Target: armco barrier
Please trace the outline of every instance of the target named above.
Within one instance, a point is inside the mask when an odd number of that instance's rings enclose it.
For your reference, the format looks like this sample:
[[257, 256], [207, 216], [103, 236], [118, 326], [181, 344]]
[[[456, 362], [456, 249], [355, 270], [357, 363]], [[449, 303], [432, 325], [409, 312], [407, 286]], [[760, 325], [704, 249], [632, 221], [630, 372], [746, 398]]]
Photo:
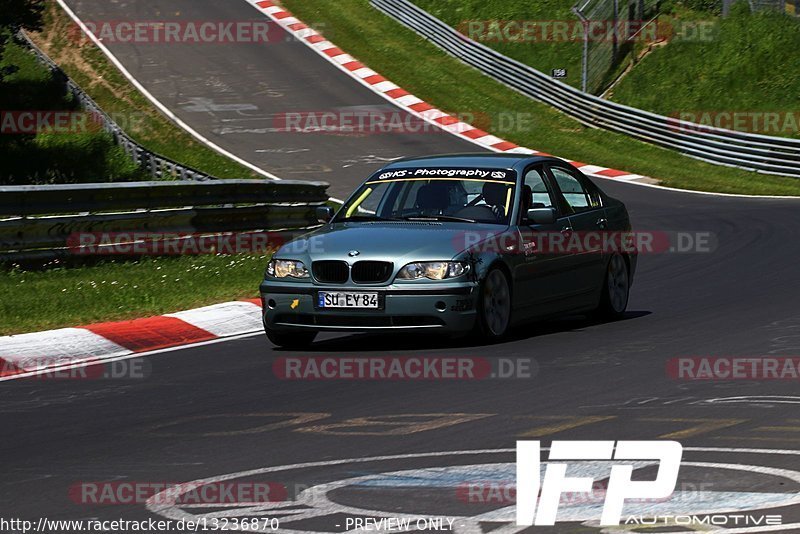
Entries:
[[154, 178], [190, 180], [209, 180], [215, 178], [202, 172], [155, 153], [138, 144], [123, 131], [97, 104], [91, 97], [63, 72], [59, 66], [40, 49], [34, 43], [23, 31], [18, 31], [17, 36], [37, 57], [40, 61], [49, 68], [55, 77], [63, 82], [67, 91], [80, 103], [80, 107], [85, 111], [92, 114], [100, 119], [104, 130], [111, 135], [115, 143], [121, 147], [133, 162], [141, 167]]
[[489, 76], [517, 90], [525, 95], [548, 104], [573, 117], [585, 125], [619, 132], [643, 141], [678, 151], [689, 156], [712, 163], [772, 174], [800, 177], [800, 140], [740, 132], [703, 126], [648, 112], [606, 100], [583, 92], [472, 40], [407, 0], [370, 0], [372, 5], [429, 40], [447, 52]]
[[57, 256], [67, 252], [67, 238], [78, 232], [135, 232], [208, 234], [308, 228], [317, 224], [315, 209], [327, 201], [327, 182], [313, 182], [255, 180], [218, 180], [212, 181], [184, 181], [49, 185], [45, 186], [0, 186], [0, 260]]

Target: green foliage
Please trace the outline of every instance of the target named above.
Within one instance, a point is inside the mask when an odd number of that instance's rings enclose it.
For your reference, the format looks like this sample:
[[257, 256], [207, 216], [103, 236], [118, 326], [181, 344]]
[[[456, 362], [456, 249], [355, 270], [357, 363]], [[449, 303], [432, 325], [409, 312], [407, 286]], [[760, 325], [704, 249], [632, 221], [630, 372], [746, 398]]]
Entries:
[[[21, 28], [36, 31], [40, 30], [43, 22], [44, 0], [0, 0], [0, 61], [2, 61], [6, 45], [16, 30]], [[0, 83], [7, 76], [13, 73], [16, 68], [12, 65], [0, 66]]]
[[717, 15], [721, 14], [722, 6], [722, 0], [682, 0], [682, 3], [689, 9], [695, 11], [708, 13], [713, 15]]
[[[502, 24], [513, 21], [520, 22], [528, 21], [548, 24], [555, 21], [568, 21], [571, 29], [580, 30], [579, 20], [571, 11], [571, 7], [575, 4], [574, 0], [415, 0], [414, 3], [469, 36], [476, 37], [469, 32], [469, 21], [480, 23], [486, 23], [485, 28], [490, 28], [488, 21], [496, 21]], [[504, 39], [488, 38], [481, 42], [508, 56], [548, 73], [553, 69], [567, 68], [567, 77], [561, 81], [580, 88], [581, 78], [582, 38], [567, 41], [561, 40], [546, 41], [522, 37], [516, 41]], [[508, 36], [513, 36], [517, 32], [509, 26]], [[541, 35], [538, 31], [530, 35]]]
[[236, 299], [257, 297], [268, 255], [245, 254], [233, 256], [214, 255], [146, 258], [136, 261], [107, 261], [85, 266], [67, 266], [57, 260], [40, 269], [28, 270], [13, 266], [0, 274], [0, 291], [4, 296], [0, 301], [0, 335], [18, 333], [111, 320], [119, 320], [161, 314]]
[[[583, 127], [572, 119], [539, 102], [532, 100], [470, 68], [369, 5], [368, 0], [282, 0], [287, 9], [307, 23], [319, 23], [336, 44], [405, 89], [442, 110], [452, 113], [473, 113], [487, 118], [489, 123], [477, 125], [518, 144], [571, 159], [624, 170], [656, 178], [665, 185], [690, 189], [736, 193], [800, 195], [800, 180], [784, 177], [760, 175], [736, 169], [712, 165], [608, 131]], [[525, 117], [508, 127], [502, 127], [496, 119], [502, 116]], [[467, 13], [460, 13], [459, 19], [480, 18]], [[452, 1], [450, 5], [461, 6], [470, 4]]]
[[41, 34], [31, 36], [38, 46], [46, 52], [72, 80], [76, 82], [103, 110], [114, 118], [131, 138], [149, 150], [218, 178], [259, 178], [258, 174], [203, 144], [167, 118], [153, 106], [151, 102], [132, 85], [98, 48], [87, 42], [82, 46], [77, 46], [74, 32], [76, 28], [70, 17], [54, 2], [49, 2], [45, 14], [45, 25]]
[[[129, 160], [122, 149], [114, 144], [112, 138], [87, 121], [88, 127], [74, 132], [25, 134], [8, 133], [0, 135], [0, 184], [11, 185], [83, 182], [127, 181], [147, 179], [146, 174]], [[0, 109], [8, 112], [31, 111], [80, 111], [77, 103], [66, 91], [64, 85], [26, 49], [17, 44], [9, 44], [1, 65], [14, 66], [14, 72], [0, 82]]]
[[[683, 111], [780, 112], [797, 112], [800, 106], [800, 20], [779, 13], [765, 12], [752, 13], [744, 2], [736, 4], [728, 17], [713, 22], [713, 31], [708, 32], [709, 39], [675, 39], [646, 58], [614, 89], [613, 100], [670, 116]], [[769, 135], [783, 135], [799, 137], [797, 130], [769, 131]]]
[[29, 30], [41, 30], [42, 16], [44, 8], [44, 0], [0, 0], [0, 29], [6, 30], [20, 27]]
[[50, 133], [37, 135], [34, 139], [8, 143], [4, 146], [0, 145], [2, 150], [3, 164], [0, 168], [0, 184], [11, 185], [92, 182], [110, 182], [144, 180], [149, 177], [127, 157], [122, 149], [114, 144], [109, 134], [98, 132], [88, 132], [75, 134]]

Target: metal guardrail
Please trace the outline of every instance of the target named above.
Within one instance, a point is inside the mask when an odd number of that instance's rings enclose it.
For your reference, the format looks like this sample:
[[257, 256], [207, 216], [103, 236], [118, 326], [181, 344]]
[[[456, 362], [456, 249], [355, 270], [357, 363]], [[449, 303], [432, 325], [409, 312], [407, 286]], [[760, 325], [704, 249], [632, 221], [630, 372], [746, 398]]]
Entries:
[[619, 132], [645, 142], [661, 146], [707, 162], [770, 174], [782, 175], [800, 178], [800, 140], [740, 132], [704, 126], [652, 113], [609, 101], [583, 92], [470, 39], [445, 23], [407, 0], [370, 0], [372, 5], [432, 42], [447, 52], [485, 74], [530, 97], [551, 105], [588, 126]]
[[74, 184], [39, 186], [0, 186], [0, 260], [67, 255], [69, 239], [79, 233], [121, 232], [176, 233], [206, 234], [307, 228], [318, 224], [315, 209], [327, 201], [327, 182], [314, 182], [255, 180], [221, 180], [217, 181], [162, 181], [109, 184]]
[[62, 69], [29, 38], [22, 30], [16, 34], [32, 52], [37, 56], [38, 60], [47, 66], [58, 80], [62, 81], [69, 93], [79, 102], [82, 109], [100, 119], [104, 131], [111, 135], [115, 143], [120, 146], [134, 163], [142, 168], [154, 178], [174, 178], [182, 180], [210, 180], [214, 177], [151, 151], [140, 145], [127, 135], [119, 125], [107, 114], [100, 107], [82, 88], [64, 73]]

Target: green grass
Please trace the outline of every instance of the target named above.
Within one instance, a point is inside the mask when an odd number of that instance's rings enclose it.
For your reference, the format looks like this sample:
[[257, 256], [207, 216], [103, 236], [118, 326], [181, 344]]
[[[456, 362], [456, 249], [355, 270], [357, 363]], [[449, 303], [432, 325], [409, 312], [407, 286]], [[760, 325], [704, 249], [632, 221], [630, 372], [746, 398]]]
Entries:
[[[300, 19], [321, 22], [336, 44], [391, 80], [444, 111], [489, 117], [488, 124], [475, 124], [517, 144], [551, 153], [561, 157], [624, 170], [653, 177], [666, 186], [698, 190], [730, 193], [800, 195], [800, 180], [759, 174], [708, 164], [610, 132], [588, 128], [545, 105], [532, 100], [468, 67], [370, 6], [367, 0], [318, 0], [311, 2], [300, 0], [283, 0], [283, 4]], [[514, 117], [519, 113], [528, 114], [529, 121], [517, 122], [514, 128], [501, 128], [501, 117]]]
[[[778, 13], [762, 12], [750, 14], [748, 10], [736, 9], [729, 17], [716, 21], [709, 33], [714, 39], [704, 41], [674, 40], [650, 54], [614, 88], [613, 100], [666, 115], [674, 115], [682, 111], [794, 112], [795, 118], [800, 118], [800, 20]], [[782, 130], [771, 129], [757, 133], [800, 137], [797, 123], [793, 128]]]
[[128, 81], [95, 45], [86, 39], [76, 39], [76, 27], [67, 14], [54, 2], [49, 2], [45, 12], [45, 27], [42, 32], [31, 36], [35, 43], [41, 48], [113, 118], [136, 141], [152, 151], [218, 178], [261, 178], [261, 176], [202, 144], [164, 116], [137, 90]]
[[121, 320], [161, 314], [226, 301], [258, 296], [258, 288], [268, 259], [267, 255], [207, 256], [148, 258], [131, 262], [109, 261], [87, 267], [59, 267], [58, 263], [48, 265], [46, 270], [25, 271], [18, 268], [0, 274], [0, 335], [20, 333], [113, 320]]
[[[31, 269], [13, 265], [0, 266], [0, 313], [0, 335], [5, 335], [108, 321], [130, 319], [168, 313], [221, 302], [258, 296], [258, 289], [270, 254], [238, 254], [234, 255], [213, 255], [146, 257], [136, 261], [117, 260], [113, 258], [82, 266], [56, 261]], [[328, 205], [337, 210], [341, 204], [329, 200]]]
[[[110, 135], [98, 130], [69, 134], [59, 133], [9, 134], [0, 135], [0, 183], [8, 185], [77, 182], [126, 181], [147, 179], [147, 175], [128, 158], [122, 149], [114, 144]], [[0, 109], [7, 111], [37, 110], [78, 111], [78, 105], [65, 90], [62, 84], [56, 81], [50, 71], [22, 46], [9, 42], [4, 48], [0, 68], [13, 70], [0, 83]]]
[[[498, 21], [497, 27], [486, 23], [484, 39], [477, 39], [495, 50], [546, 73], [550, 73], [552, 69], [567, 68], [567, 77], [561, 81], [580, 88], [581, 76], [582, 40], [562, 40], [544, 41], [533, 38], [542, 34], [533, 32], [526, 38], [513, 27], [505, 24], [511, 21], [566, 21], [578, 24], [579, 20], [571, 11], [571, 7], [575, 4], [575, 0], [414, 0], [414, 3], [470, 37], [470, 24], [466, 21]], [[516, 40], [496, 38], [498, 28], [509, 28], [508, 37], [521, 36]]]

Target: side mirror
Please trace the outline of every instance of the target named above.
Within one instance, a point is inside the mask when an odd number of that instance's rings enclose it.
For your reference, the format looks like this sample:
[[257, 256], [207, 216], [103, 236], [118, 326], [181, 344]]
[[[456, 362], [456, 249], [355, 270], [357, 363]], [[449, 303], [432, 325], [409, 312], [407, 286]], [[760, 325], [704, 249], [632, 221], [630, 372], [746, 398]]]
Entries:
[[329, 222], [333, 217], [334, 213], [332, 208], [329, 206], [320, 206], [316, 208], [316, 217], [319, 222], [324, 224]]
[[554, 208], [536, 208], [527, 210], [526, 216], [528, 220], [529, 224], [553, 224], [556, 220], [556, 213]]

